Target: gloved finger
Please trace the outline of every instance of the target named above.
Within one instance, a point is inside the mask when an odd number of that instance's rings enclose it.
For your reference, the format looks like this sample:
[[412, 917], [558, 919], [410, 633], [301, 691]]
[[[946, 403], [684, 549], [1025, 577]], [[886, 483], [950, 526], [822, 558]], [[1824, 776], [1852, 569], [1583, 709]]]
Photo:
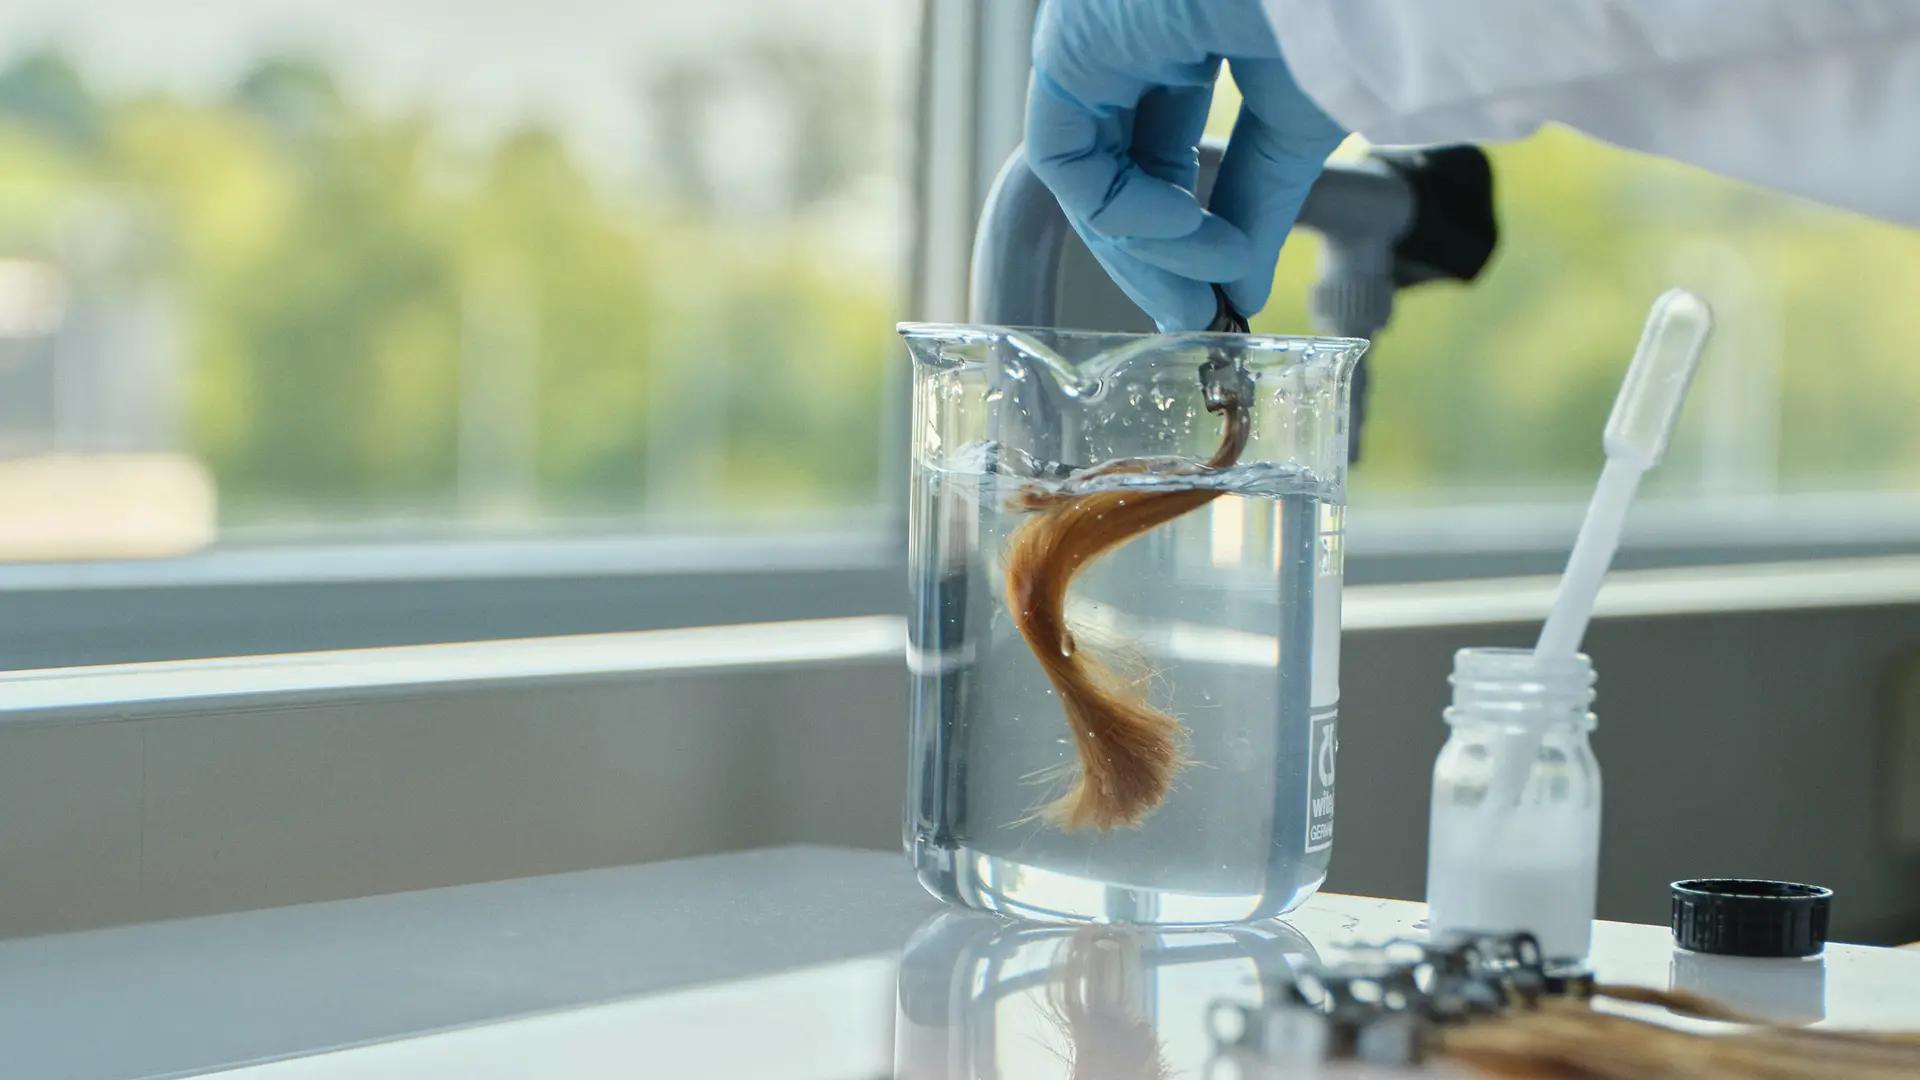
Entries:
[[[1216, 64], [1195, 75], [1208, 81], [1204, 86], [1154, 87], [1143, 94], [1131, 117], [1128, 162], [1124, 169], [1177, 189], [1186, 208], [1183, 217], [1191, 225], [1184, 234], [1158, 237], [1143, 227], [1116, 234], [1111, 218], [1102, 227], [1080, 219], [1054, 188], [1071, 222], [1113, 281], [1165, 331], [1202, 329], [1214, 318], [1217, 302], [1208, 283], [1240, 277], [1252, 248], [1238, 230], [1201, 210], [1191, 193], [1198, 173], [1197, 144], [1206, 122]], [[1030, 130], [1028, 154], [1033, 161], [1033, 135]]]
[[[1204, 132], [1219, 66], [1216, 60], [1203, 71], [1204, 85], [1155, 88], [1142, 97], [1135, 116], [1132, 157], [1143, 171], [1191, 192], [1198, 182], [1198, 143]], [[1202, 283], [1234, 281], [1248, 272], [1253, 248], [1242, 231], [1214, 215], [1203, 213], [1198, 228], [1178, 238], [1122, 237], [1115, 244], [1127, 254], [1170, 273]]]
[[1186, 236], [1168, 239], [1148, 238], [1121, 238], [1113, 241], [1121, 250], [1142, 262], [1171, 273], [1203, 283], [1238, 281], [1252, 273], [1260, 252], [1245, 232], [1221, 217], [1210, 213], [1204, 215], [1198, 228]]
[[1311, 187], [1323, 171], [1326, 160], [1347, 134], [1296, 87], [1283, 60], [1230, 61], [1244, 101], [1210, 198], [1210, 211], [1239, 227], [1247, 236], [1252, 250], [1243, 275], [1225, 284], [1230, 301], [1244, 314], [1252, 315], [1266, 305], [1278, 256]]
[[1053, 193], [1067, 215], [1105, 237], [1179, 237], [1199, 227], [1202, 211], [1189, 191], [1145, 172], [1130, 156], [1134, 123], [1133, 109], [1146, 89], [1143, 85], [1125, 106], [1083, 104], [1043, 72], [1036, 70], [1029, 95], [1025, 150], [1030, 168]]
[[1132, 160], [1147, 174], [1191, 192], [1195, 190], [1198, 178], [1198, 144], [1205, 131], [1219, 65], [1215, 60], [1205, 67], [1203, 85], [1154, 87], [1142, 96], [1135, 112], [1131, 151]]
[[1160, 331], [1169, 333], [1201, 330], [1211, 323], [1217, 312], [1217, 301], [1209, 284], [1153, 266], [1124, 250], [1120, 243], [1101, 237], [1083, 225], [1069, 220], [1096, 259], [1126, 295], [1152, 319]]

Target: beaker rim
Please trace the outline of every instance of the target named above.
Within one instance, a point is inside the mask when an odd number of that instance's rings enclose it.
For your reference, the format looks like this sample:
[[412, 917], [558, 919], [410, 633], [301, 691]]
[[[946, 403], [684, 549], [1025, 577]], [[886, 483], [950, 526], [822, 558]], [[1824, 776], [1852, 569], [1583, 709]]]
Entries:
[[1118, 341], [1160, 339], [1169, 342], [1216, 342], [1233, 345], [1239, 349], [1261, 351], [1290, 351], [1296, 348], [1310, 348], [1316, 351], [1363, 351], [1370, 347], [1370, 339], [1306, 334], [1288, 335], [1202, 331], [1169, 333], [1072, 329], [1040, 326], [903, 321], [896, 324], [896, 332], [905, 337], [937, 337], [950, 340], [1001, 338], [1010, 333], [1045, 334], [1065, 339], [1089, 341], [1095, 340]]

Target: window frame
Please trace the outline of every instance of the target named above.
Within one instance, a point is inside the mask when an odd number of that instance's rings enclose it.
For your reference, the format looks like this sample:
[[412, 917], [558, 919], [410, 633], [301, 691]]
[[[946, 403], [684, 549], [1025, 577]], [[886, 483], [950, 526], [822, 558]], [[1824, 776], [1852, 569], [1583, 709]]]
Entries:
[[629, 537], [375, 545], [334, 545], [266, 550], [220, 550], [167, 561], [0, 565], [0, 670], [65, 667], [771, 622], [904, 611], [905, 570], [890, 533], [876, 531], [834, 535]]

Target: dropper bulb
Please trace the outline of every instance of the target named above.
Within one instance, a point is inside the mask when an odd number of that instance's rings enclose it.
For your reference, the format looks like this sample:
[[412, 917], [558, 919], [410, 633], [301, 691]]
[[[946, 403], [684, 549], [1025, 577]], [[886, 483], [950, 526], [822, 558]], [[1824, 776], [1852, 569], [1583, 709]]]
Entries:
[[1607, 458], [1622, 458], [1641, 472], [1657, 464], [1667, 447], [1713, 322], [1712, 310], [1703, 298], [1682, 289], [1671, 289], [1658, 298], [1650, 312], [1640, 342], [1621, 388], [1603, 436]]

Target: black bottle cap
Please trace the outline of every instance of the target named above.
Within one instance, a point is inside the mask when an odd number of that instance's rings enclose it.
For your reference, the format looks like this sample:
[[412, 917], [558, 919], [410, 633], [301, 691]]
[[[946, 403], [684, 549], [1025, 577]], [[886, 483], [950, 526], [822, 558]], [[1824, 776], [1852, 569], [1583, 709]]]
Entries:
[[1677, 947], [1706, 954], [1755, 957], [1805, 957], [1821, 953], [1826, 941], [1832, 890], [1817, 886], [1775, 881], [1728, 879], [1681, 880], [1672, 884], [1671, 927]]

